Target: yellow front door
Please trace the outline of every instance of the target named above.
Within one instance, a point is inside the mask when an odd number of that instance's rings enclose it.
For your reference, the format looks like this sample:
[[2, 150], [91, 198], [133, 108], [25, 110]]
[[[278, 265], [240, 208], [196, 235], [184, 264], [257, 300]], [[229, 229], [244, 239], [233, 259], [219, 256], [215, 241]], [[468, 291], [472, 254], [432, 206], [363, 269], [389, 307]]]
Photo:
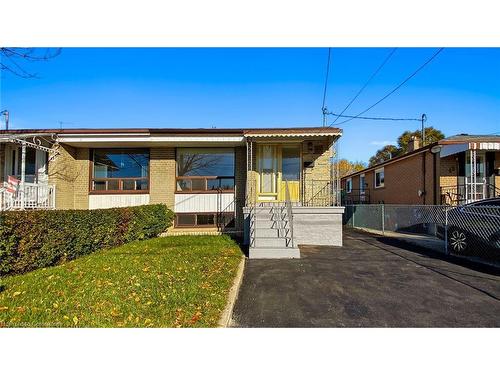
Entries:
[[258, 187], [257, 192], [259, 201], [278, 201], [278, 188], [279, 184], [278, 177], [278, 146], [270, 144], [264, 144], [258, 146], [258, 152], [257, 156], [258, 160]]
[[258, 174], [257, 187], [257, 197], [258, 201], [284, 201], [286, 198], [286, 182], [288, 182], [291, 201], [300, 201], [301, 156], [299, 144], [283, 144], [279, 145], [273, 144], [262, 144], [258, 146], [257, 155], [257, 170]]
[[300, 144], [283, 144], [281, 147], [280, 160], [281, 158], [280, 181], [281, 186], [280, 191], [280, 200], [286, 200], [286, 182], [288, 182], [290, 197], [291, 201], [296, 202], [300, 200], [300, 188], [301, 166], [301, 153]]

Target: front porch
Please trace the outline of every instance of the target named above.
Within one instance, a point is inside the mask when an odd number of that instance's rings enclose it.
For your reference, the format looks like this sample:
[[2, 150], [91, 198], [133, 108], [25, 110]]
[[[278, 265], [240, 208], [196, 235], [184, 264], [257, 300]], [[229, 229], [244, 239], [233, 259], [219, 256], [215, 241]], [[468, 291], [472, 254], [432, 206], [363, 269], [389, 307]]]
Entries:
[[452, 205], [461, 205], [481, 200], [500, 196], [500, 142], [471, 142], [460, 144], [444, 145], [441, 155], [441, 173], [440, 190], [441, 204]]
[[50, 134], [46, 134], [42, 137], [35, 134], [11, 134], [0, 137], [0, 211], [9, 210], [55, 209], [55, 185], [49, 184], [48, 167], [48, 161], [57, 154], [57, 139]]
[[336, 142], [341, 134], [338, 129], [320, 128], [308, 134], [291, 134], [287, 132], [260, 133], [256, 130], [246, 134], [247, 148], [247, 164], [245, 205], [243, 209], [244, 221], [244, 239], [249, 248], [249, 258], [300, 258], [299, 246], [304, 244], [341, 246], [341, 220], [343, 209], [340, 205], [340, 185], [337, 171], [332, 166], [333, 159], [337, 157]]

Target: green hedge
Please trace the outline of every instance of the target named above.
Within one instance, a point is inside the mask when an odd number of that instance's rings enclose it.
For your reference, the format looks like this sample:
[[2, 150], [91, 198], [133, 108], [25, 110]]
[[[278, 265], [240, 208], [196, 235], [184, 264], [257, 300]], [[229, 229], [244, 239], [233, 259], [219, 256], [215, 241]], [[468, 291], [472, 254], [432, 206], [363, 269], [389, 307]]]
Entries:
[[18, 211], [9, 211], [0, 213], [0, 274], [23, 273], [39, 268], [50, 266], [88, 254], [98, 250], [117, 246], [128, 242], [155, 237], [166, 230], [171, 224], [173, 217], [173, 212], [164, 205], [157, 204], [133, 207], [90, 210]]

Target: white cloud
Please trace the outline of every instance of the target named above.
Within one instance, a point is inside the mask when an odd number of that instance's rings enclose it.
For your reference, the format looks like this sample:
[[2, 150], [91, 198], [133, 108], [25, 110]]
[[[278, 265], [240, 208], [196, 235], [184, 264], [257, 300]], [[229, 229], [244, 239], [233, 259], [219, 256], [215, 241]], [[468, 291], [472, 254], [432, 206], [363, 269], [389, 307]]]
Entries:
[[382, 141], [374, 141], [370, 142], [371, 145], [382, 146], [388, 145], [393, 143], [393, 142], [386, 140]]

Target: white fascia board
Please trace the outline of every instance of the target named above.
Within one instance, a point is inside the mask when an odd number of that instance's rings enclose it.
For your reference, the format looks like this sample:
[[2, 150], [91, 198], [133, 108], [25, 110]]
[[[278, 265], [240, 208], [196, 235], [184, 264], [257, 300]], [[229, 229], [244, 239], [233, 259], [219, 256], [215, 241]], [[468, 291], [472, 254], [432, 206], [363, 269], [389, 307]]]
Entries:
[[203, 144], [216, 143], [243, 143], [245, 137], [241, 136], [174, 136], [176, 135], [161, 136], [142, 135], [118, 134], [109, 135], [95, 134], [77, 135], [63, 135], [59, 137], [58, 142], [72, 144], [86, 144], [90, 143], [94, 144], [105, 143], [162, 143], [166, 144], [197, 143]]

